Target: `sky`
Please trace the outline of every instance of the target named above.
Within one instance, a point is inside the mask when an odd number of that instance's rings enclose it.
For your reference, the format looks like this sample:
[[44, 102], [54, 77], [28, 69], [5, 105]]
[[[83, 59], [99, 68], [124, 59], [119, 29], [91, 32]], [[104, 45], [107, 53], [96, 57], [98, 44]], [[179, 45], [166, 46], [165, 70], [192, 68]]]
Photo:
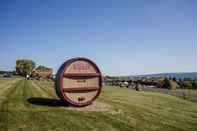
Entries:
[[55, 73], [63, 62], [74, 57], [86, 57], [94, 61], [100, 68], [104, 75], [133, 75], [148, 74], [168, 72], [197, 72], [197, 1], [195, 0], [0, 0], [0, 70], [14, 70], [16, 59], [31, 59], [35, 61], [37, 65], [44, 65], [53, 68]]

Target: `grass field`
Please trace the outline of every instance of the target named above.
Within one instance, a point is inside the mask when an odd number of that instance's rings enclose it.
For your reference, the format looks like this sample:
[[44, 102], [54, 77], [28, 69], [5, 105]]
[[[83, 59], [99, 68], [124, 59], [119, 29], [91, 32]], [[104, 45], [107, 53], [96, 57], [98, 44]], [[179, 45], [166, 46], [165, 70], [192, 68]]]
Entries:
[[0, 79], [0, 129], [8, 129], [15, 130], [21, 128], [25, 130], [72, 130], [108, 130], [112, 131], [141, 130], [160, 130], [168, 131], [174, 130], [197, 131], [197, 103], [186, 100], [173, 96], [156, 92], [137, 92], [133, 90], [124, 88], [114, 88], [108, 87], [104, 88], [99, 99], [97, 99], [96, 103], [101, 103], [107, 106], [108, 110], [100, 111], [79, 110], [67, 106], [60, 102], [55, 94], [53, 82], [25, 80], [18, 78], [8, 80]]

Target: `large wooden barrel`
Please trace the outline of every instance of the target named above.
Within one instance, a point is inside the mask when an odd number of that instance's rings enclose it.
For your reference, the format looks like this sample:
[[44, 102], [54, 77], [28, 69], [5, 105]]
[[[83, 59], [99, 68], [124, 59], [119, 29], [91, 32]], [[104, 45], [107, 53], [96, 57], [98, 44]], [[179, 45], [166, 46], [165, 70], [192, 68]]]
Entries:
[[62, 64], [62, 65], [59, 69], [56, 76], [56, 92], [59, 97], [66, 102], [74, 106], [86, 106], [92, 103], [99, 95], [101, 91], [102, 85], [102, 75], [98, 67], [95, 63], [90, 60], [86, 58], [74, 58], [69, 60]]

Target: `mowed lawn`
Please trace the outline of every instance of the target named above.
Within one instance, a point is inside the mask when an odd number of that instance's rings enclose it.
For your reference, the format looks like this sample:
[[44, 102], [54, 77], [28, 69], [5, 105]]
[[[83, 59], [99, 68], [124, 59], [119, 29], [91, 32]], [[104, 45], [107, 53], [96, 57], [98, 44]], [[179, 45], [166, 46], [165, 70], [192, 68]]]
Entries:
[[148, 130], [152, 131], [156, 130], [161, 131], [161, 130], [168, 131], [174, 130], [197, 131], [197, 103], [182, 99], [182, 98], [156, 92], [137, 92], [131, 89], [121, 88], [104, 87], [100, 97], [95, 101], [106, 106], [100, 108], [108, 108], [105, 110], [78, 110], [72, 107], [68, 107], [58, 100], [54, 90], [54, 83], [45, 81], [27, 80], [18, 78], [16, 79], [0, 79], [0, 129], [7, 129], [16, 130], [22, 128], [25, 130], [66, 130], [85, 130], [95, 130], [123, 131], [130, 130]]

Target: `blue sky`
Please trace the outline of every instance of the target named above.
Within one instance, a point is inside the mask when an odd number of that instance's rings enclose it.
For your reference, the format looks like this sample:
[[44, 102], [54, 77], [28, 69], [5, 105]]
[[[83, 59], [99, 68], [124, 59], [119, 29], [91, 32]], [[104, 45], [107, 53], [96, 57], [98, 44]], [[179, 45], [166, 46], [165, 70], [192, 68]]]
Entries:
[[15, 66], [15, 60], [23, 58], [33, 59], [39, 65], [45, 65], [51, 67], [56, 71], [59, 67], [66, 59], [79, 56], [90, 58], [98, 64], [104, 74], [111, 75], [129, 75], [144, 74], [166, 72], [188, 72], [197, 71], [197, 1], [193, 0], [105, 0], [0, 0], [0, 70], [13, 70]]

